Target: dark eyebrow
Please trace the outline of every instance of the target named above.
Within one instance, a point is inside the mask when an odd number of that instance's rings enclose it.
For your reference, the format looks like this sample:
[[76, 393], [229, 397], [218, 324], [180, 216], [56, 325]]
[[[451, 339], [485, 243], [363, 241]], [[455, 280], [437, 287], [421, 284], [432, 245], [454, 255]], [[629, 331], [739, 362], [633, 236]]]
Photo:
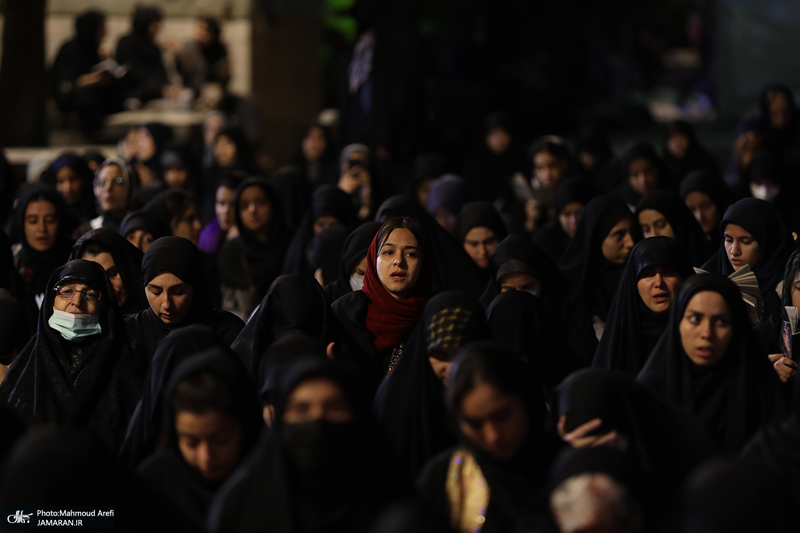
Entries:
[[155, 289], [162, 289], [163, 291], [163, 287], [157, 285], [151, 284], [153, 283], [148, 283], [147, 286], [148, 287]]
[[[412, 245], [408, 245], [403, 247], [406, 249], [419, 249], [419, 247], [417, 246]], [[388, 242], [385, 242], [383, 246], [388, 246], [386, 245], [393, 246], [398, 246], [397, 244]]]

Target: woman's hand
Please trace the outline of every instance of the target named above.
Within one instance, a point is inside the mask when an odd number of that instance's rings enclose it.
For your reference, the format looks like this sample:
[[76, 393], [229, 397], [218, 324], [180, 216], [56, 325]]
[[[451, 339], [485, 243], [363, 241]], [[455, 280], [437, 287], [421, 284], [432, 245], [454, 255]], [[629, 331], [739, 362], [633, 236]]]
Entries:
[[583, 424], [575, 429], [571, 432], [567, 433], [565, 429], [566, 419], [566, 415], [561, 415], [557, 427], [558, 435], [566, 442], [574, 448], [582, 448], [609, 445], [619, 448], [624, 448], [627, 444], [627, 439], [620, 435], [614, 430], [602, 435], [587, 435], [602, 425], [602, 420], [598, 418], [593, 419]]
[[784, 383], [788, 382], [796, 374], [797, 362], [782, 356], [782, 354], [778, 353], [776, 354], [771, 354], [768, 356], [770, 361], [780, 380]]

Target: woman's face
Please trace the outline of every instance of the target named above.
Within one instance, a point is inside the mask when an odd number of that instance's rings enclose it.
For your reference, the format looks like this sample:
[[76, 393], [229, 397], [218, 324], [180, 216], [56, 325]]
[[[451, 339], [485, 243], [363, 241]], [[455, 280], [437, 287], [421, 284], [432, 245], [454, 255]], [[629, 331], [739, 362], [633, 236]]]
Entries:
[[234, 208], [235, 190], [222, 186], [217, 189], [215, 199], [215, 212], [218, 223], [222, 231], [228, 231], [235, 223], [235, 213]]
[[128, 232], [125, 236], [128, 241], [139, 249], [144, 254], [155, 239], [151, 233], [143, 229], [136, 229]]
[[679, 327], [682, 346], [687, 356], [696, 366], [712, 366], [721, 361], [727, 351], [732, 335], [732, 327], [730, 314], [727, 304], [721, 294], [713, 291], [703, 291], [696, 294], [689, 300]]
[[168, 187], [185, 189], [188, 181], [188, 170], [174, 166], [164, 169], [163, 177]]
[[620, 265], [626, 263], [634, 244], [631, 232], [631, 220], [626, 216], [614, 226], [604, 240], [602, 244], [602, 251], [603, 255], [609, 262]]
[[419, 277], [422, 267], [422, 259], [418, 241], [411, 231], [405, 228], [397, 228], [390, 233], [379, 249], [376, 264], [376, 268], [379, 280], [392, 297], [396, 299], [403, 299], [407, 298]]
[[228, 137], [224, 135], [219, 135], [216, 140], [214, 147], [215, 156], [218, 166], [225, 167], [235, 162], [237, 154], [237, 148], [235, 143]]
[[136, 139], [136, 150], [139, 161], [148, 161], [155, 155], [157, 148], [154, 140], [148, 129], [143, 127], [138, 129], [138, 133]]
[[242, 223], [247, 229], [257, 234], [263, 234], [268, 230], [271, 219], [271, 205], [264, 191], [259, 186], [255, 186], [246, 187], [242, 192], [239, 199], [238, 206]]
[[658, 175], [656, 167], [650, 159], [645, 157], [638, 157], [631, 161], [628, 168], [629, 172], [629, 184], [636, 193], [643, 196], [654, 190], [658, 183]]
[[127, 299], [127, 293], [120, 273], [111, 254], [106, 252], [95, 255], [84, 255], [82, 259], [98, 263], [104, 270], [111, 283], [115, 295], [115, 299], [119, 307], [123, 306]]
[[787, 126], [790, 120], [791, 110], [791, 105], [786, 96], [783, 93], [777, 92], [769, 102], [770, 121], [773, 128], [777, 130], [781, 130]]
[[462, 398], [458, 427], [462, 433], [474, 446], [499, 460], [507, 460], [513, 458], [520, 450], [529, 430], [529, 423], [523, 401], [517, 396], [503, 392], [493, 385], [481, 381]]
[[197, 207], [195, 203], [190, 203], [181, 217], [176, 217], [171, 223], [171, 228], [173, 236], [183, 237], [190, 240], [196, 245], [199, 241], [199, 237], [202, 227], [201, 223], [198, 216]]
[[682, 280], [678, 273], [671, 269], [661, 266], [657, 266], [643, 270], [639, 276], [637, 287], [640, 296], [643, 302], [651, 311], [660, 314], [666, 313], [670, 309], [678, 290], [682, 284]]
[[320, 377], [313, 377], [302, 381], [289, 395], [282, 420], [285, 425], [311, 422], [322, 420], [334, 423], [342, 423], [352, 421], [354, 417], [354, 411], [343, 390], [337, 383], [329, 379]]
[[193, 299], [193, 287], [183, 281], [172, 273], [166, 272], [152, 279], [145, 287], [145, 293], [152, 310], [162, 322], [172, 325], [178, 324], [183, 321], [190, 312]]
[[687, 194], [684, 199], [685, 203], [689, 208], [706, 234], [712, 232], [718, 225], [720, 221], [717, 208], [711, 197], [704, 193], [699, 191], [692, 191]]
[[800, 308], [800, 269], [795, 273], [791, 294], [792, 306]]
[[564, 207], [559, 214], [559, 222], [564, 232], [571, 238], [575, 236], [580, 218], [583, 212], [583, 205], [577, 202], [569, 202]]
[[637, 216], [645, 238], [657, 236], [666, 236], [674, 239], [675, 235], [674, 231], [668, 220], [659, 211], [652, 209], [643, 209]]
[[53, 247], [57, 238], [59, 222], [58, 221], [56, 208], [50, 201], [42, 199], [32, 201], [27, 205], [25, 213], [24, 227], [25, 237], [28, 244], [33, 250], [40, 252], [47, 251]]
[[487, 268], [492, 254], [498, 243], [498, 240], [495, 234], [490, 228], [483, 226], [478, 226], [470, 229], [465, 236], [463, 244], [463, 248], [479, 268]]
[[177, 411], [175, 418], [175, 426], [179, 450], [189, 467], [199, 472], [204, 479], [211, 481], [223, 481], [240, 461], [242, 453], [243, 433], [241, 424], [229, 415], [216, 409], [200, 414], [189, 411]]
[[72, 314], [80, 314], [97, 315], [100, 311], [100, 292], [85, 284], [77, 282], [69, 282], [59, 286], [53, 304], [53, 309]]
[[759, 244], [752, 235], [740, 226], [733, 224], [727, 224], [723, 233], [725, 249], [730, 263], [735, 271], [747, 265], [753, 270], [757, 264], [760, 258], [760, 248]]
[[97, 175], [94, 181], [94, 191], [102, 212], [124, 212], [126, 209], [126, 188], [122, 172], [119, 166], [114, 164], [110, 164], [103, 167]]
[[505, 128], [499, 127], [493, 127], [486, 136], [486, 144], [492, 154], [499, 156], [504, 154], [509, 148], [511, 141], [511, 137], [509, 133]]
[[536, 175], [546, 187], [557, 188], [563, 178], [566, 171], [566, 164], [562, 159], [555, 155], [548, 152], [540, 152], [534, 155], [534, 168]]
[[62, 167], [58, 172], [56, 176], [56, 190], [64, 199], [67, 204], [72, 206], [78, 204], [82, 197], [82, 181], [79, 175], [72, 169], [68, 167]]
[[681, 159], [685, 156], [689, 146], [690, 141], [688, 137], [682, 133], [674, 132], [669, 137], [666, 144], [668, 152], [677, 159]]
[[319, 127], [312, 127], [309, 130], [304, 138], [303, 138], [301, 147], [305, 158], [310, 161], [316, 161], [320, 159], [324, 153], [327, 145], [327, 141], [323, 129]]

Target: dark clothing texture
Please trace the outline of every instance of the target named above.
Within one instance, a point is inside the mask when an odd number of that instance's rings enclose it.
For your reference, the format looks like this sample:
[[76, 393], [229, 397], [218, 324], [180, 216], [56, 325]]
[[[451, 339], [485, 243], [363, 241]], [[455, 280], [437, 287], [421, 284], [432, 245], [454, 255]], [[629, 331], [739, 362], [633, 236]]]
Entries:
[[711, 251], [702, 228], [678, 194], [672, 191], [653, 191], [642, 198], [636, 207], [637, 216], [644, 210], [653, 210], [664, 216], [675, 234], [674, 239], [680, 244], [692, 266], [700, 266], [708, 259]]

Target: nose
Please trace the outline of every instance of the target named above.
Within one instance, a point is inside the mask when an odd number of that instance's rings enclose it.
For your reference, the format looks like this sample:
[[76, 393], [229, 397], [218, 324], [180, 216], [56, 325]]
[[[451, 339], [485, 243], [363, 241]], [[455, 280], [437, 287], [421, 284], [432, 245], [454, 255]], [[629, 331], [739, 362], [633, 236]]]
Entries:
[[700, 325], [700, 329], [699, 331], [702, 339], [709, 339], [711, 336], [711, 327], [710, 320], [703, 320]]
[[499, 435], [497, 429], [493, 423], [487, 422], [484, 427], [483, 435], [486, 445], [490, 447], [496, 444], [498, 440]]
[[741, 249], [738, 242], [735, 239], [731, 242], [730, 247], [730, 251], [733, 256], [737, 256], [741, 254]]
[[626, 248], [628, 249], [632, 249], [634, 245], [634, 243], [632, 237], [630, 233], [627, 233], [624, 239], [624, 243]]
[[654, 277], [654, 283], [656, 287], [661, 287], [663, 280], [662, 275], [659, 273], [657, 273]]
[[172, 306], [171, 298], [167, 295], [164, 295], [163, 298], [161, 306], [163, 310], [169, 310]]
[[209, 444], [206, 442], [202, 442], [198, 445], [197, 452], [197, 457], [198, 465], [202, 468], [206, 468], [210, 465], [211, 461], [211, 456]]

